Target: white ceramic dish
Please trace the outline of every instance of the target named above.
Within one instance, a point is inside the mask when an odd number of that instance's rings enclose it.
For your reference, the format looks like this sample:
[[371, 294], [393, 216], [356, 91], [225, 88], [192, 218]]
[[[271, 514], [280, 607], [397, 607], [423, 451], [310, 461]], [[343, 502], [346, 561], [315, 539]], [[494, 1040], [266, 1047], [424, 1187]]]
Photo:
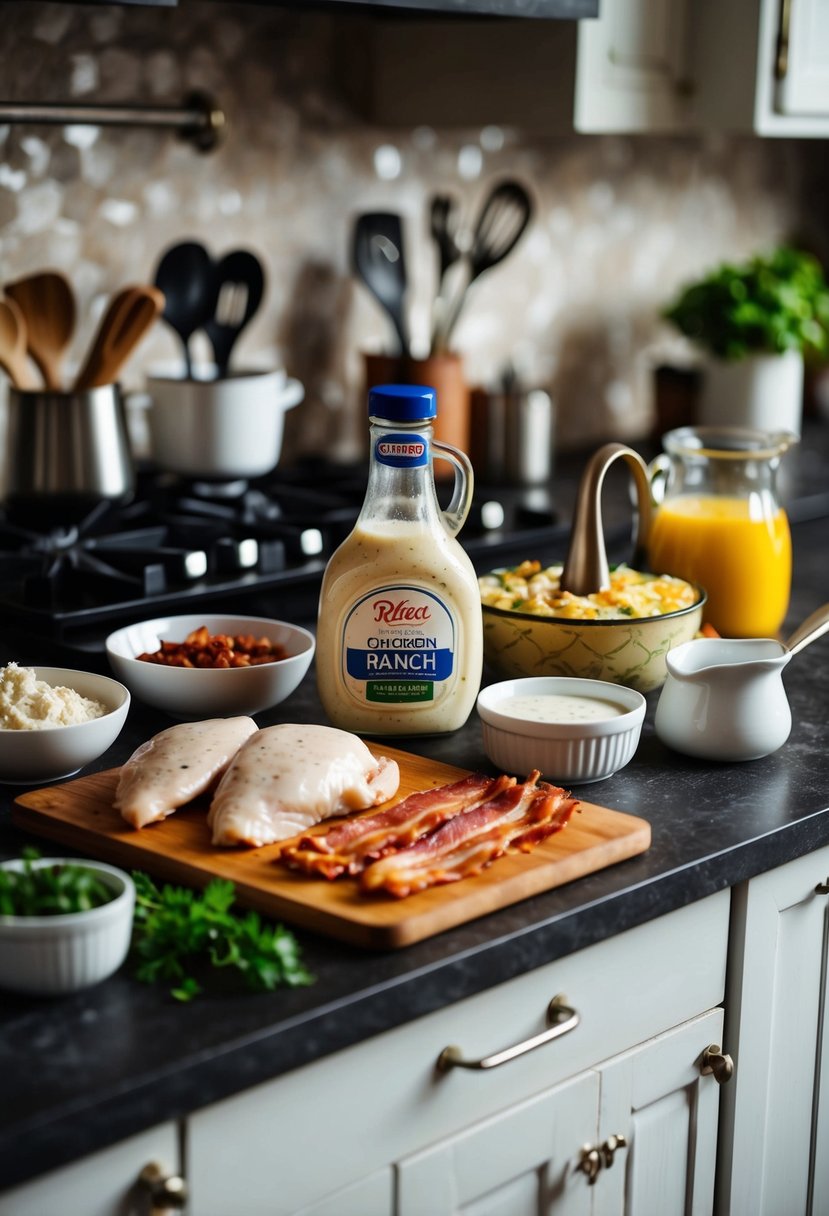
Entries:
[[74, 725], [50, 727], [38, 730], [20, 730], [0, 729], [0, 782], [15, 784], [34, 784], [51, 781], [71, 775], [103, 754], [119, 735], [125, 722], [130, 704], [130, 693], [124, 685], [107, 676], [70, 669], [47, 667], [33, 667], [36, 677], [54, 687], [68, 686], [83, 696], [103, 702], [110, 710], [102, 717]]
[[[159, 618], [127, 626], [112, 633], [106, 640], [106, 651], [113, 670], [138, 699], [178, 717], [203, 718], [257, 713], [279, 704], [295, 690], [307, 672], [315, 652], [315, 638], [307, 629], [285, 622], [263, 617], [201, 614]], [[156, 651], [162, 641], [184, 642], [186, 635], [205, 625], [211, 636], [219, 634], [253, 634], [279, 644], [287, 650], [289, 657], [275, 662], [241, 668], [205, 669], [164, 666], [137, 659], [138, 654]]]
[[148, 379], [148, 392], [152, 402], [148, 419], [152, 456], [162, 468], [186, 475], [219, 478], [255, 477], [268, 472], [277, 465], [281, 452], [285, 413], [303, 401], [304, 387], [298, 380], [287, 378], [283, 369], [267, 370], [250, 369], [233, 372], [221, 378], [214, 378], [208, 373], [190, 380], [150, 372]]
[[[540, 770], [545, 778], [559, 785], [586, 784], [605, 779], [626, 765], [632, 758], [638, 745], [646, 707], [645, 698], [636, 690], [604, 681], [572, 677], [536, 677], [508, 680], [485, 687], [478, 696], [477, 707], [482, 726], [484, 749], [491, 762], [506, 773], [524, 776], [534, 768]], [[624, 711], [616, 716], [586, 721], [544, 722], [503, 712], [500, 708], [507, 699], [516, 696], [547, 696], [551, 695], [590, 697], [612, 702]]]
[[[86, 859], [42, 858], [31, 863], [36, 867], [64, 864], [79, 865], [94, 872], [116, 895], [110, 902], [87, 911], [49, 916], [0, 916], [0, 987], [33, 995], [57, 995], [85, 988], [104, 980], [118, 969], [126, 957], [130, 944], [135, 896], [134, 882], [125, 872], [103, 863]], [[22, 869], [23, 863], [16, 860], [3, 863], [3, 868]]]

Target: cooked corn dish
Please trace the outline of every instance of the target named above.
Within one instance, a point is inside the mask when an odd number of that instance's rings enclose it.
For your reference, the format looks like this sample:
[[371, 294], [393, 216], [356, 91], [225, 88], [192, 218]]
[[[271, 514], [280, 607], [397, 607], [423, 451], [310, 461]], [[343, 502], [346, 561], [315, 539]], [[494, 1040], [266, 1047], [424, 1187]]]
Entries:
[[643, 618], [662, 615], [690, 607], [699, 601], [699, 593], [694, 586], [677, 577], [642, 573], [621, 564], [610, 572], [611, 587], [582, 597], [559, 589], [563, 565], [551, 565], [543, 570], [539, 561], [525, 561], [515, 568], [492, 572], [478, 579], [483, 606], [539, 616], [581, 619]]

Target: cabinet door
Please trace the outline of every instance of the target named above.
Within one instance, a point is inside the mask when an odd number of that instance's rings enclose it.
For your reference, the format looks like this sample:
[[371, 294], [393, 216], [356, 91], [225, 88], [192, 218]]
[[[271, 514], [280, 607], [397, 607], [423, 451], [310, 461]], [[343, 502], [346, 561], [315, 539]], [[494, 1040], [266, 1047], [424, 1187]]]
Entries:
[[653, 1212], [663, 1216], [705, 1216], [712, 1211], [714, 1188], [720, 1087], [712, 1075], [701, 1075], [701, 1057], [708, 1045], [722, 1043], [723, 1012], [717, 1008], [612, 1060], [601, 1068], [601, 1098], [599, 1122], [599, 1144], [606, 1143], [612, 1135], [623, 1135], [627, 1146], [617, 1150], [611, 1167], [600, 1172], [601, 1187], [596, 1186], [595, 1216], [639, 1216]]
[[786, 48], [778, 61], [783, 70], [777, 89], [777, 105], [781, 113], [789, 115], [818, 115], [829, 116], [829, 6], [825, 0], [788, 0], [788, 23], [780, 32]]
[[829, 898], [815, 889], [829, 880], [829, 849], [825, 848], [754, 879], [734, 890], [732, 948], [727, 994], [727, 1038], [736, 1063], [734, 1083], [725, 1090], [718, 1195], [722, 1211], [734, 1216], [778, 1216], [782, 1213], [817, 1214], [829, 1212], [829, 1167], [825, 1148], [829, 1131], [829, 1081], [827, 1007], [827, 943]]
[[686, 0], [606, 0], [601, 7], [601, 16], [595, 20], [584, 20], [579, 23], [574, 118], [575, 130], [585, 132], [644, 131], [676, 131], [688, 128], [691, 110], [687, 65]]
[[0, 1194], [0, 1216], [145, 1216], [148, 1206], [146, 1194], [136, 1185], [139, 1173], [148, 1163], [157, 1162], [172, 1175], [180, 1171], [178, 1126], [169, 1122], [133, 1137], [113, 1147], [88, 1156], [74, 1164], [51, 1172], [33, 1181]]
[[599, 1084], [597, 1072], [587, 1073], [490, 1118], [399, 1163], [397, 1216], [537, 1216], [541, 1212], [555, 1212], [556, 1216], [589, 1216], [593, 1193], [585, 1174], [577, 1171], [581, 1147], [595, 1140]]
[[[360, 1180], [313, 1204], [294, 1211], [293, 1216], [391, 1216], [393, 1209], [393, 1169], [389, 1167], [377, 1171], [366, 1178]], [[191, 1216], [200, 1216], [197, 1211]]]

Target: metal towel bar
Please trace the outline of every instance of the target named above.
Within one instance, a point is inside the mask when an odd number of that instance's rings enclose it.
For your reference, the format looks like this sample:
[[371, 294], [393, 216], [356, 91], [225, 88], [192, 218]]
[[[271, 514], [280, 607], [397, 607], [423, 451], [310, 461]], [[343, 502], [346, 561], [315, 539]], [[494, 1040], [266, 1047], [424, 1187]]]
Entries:
[[140, 106], [113, 104], [24, 103], [0, 101], [0, 124], [9, 123], [120, 126], [141, 126], [176, 131], [181, 138], [189, 142], [200, 152], [209, 152], [217, 146], [224, 133], [226, 125], [225, 115], [215, 100], [207, 93], [196, 91], [185, 97], [182, 107]]

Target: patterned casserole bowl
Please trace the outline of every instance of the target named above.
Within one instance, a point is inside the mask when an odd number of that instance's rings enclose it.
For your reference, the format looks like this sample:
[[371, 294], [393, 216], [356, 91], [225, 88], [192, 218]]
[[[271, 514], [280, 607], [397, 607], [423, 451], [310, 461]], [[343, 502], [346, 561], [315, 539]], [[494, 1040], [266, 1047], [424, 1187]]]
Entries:
[[609, 619], [584, 619], [540, 616], [482, 604], [485, 659], [490, 668], [501, 677], [568, 676], [607, 681], [645, 693], [661, 687], [667, 676], [665, 657], [669, 650], [695, 637], [701, 626], [705, 596], [701, 591], [699, 600], [691, 606], [657, 616]]

